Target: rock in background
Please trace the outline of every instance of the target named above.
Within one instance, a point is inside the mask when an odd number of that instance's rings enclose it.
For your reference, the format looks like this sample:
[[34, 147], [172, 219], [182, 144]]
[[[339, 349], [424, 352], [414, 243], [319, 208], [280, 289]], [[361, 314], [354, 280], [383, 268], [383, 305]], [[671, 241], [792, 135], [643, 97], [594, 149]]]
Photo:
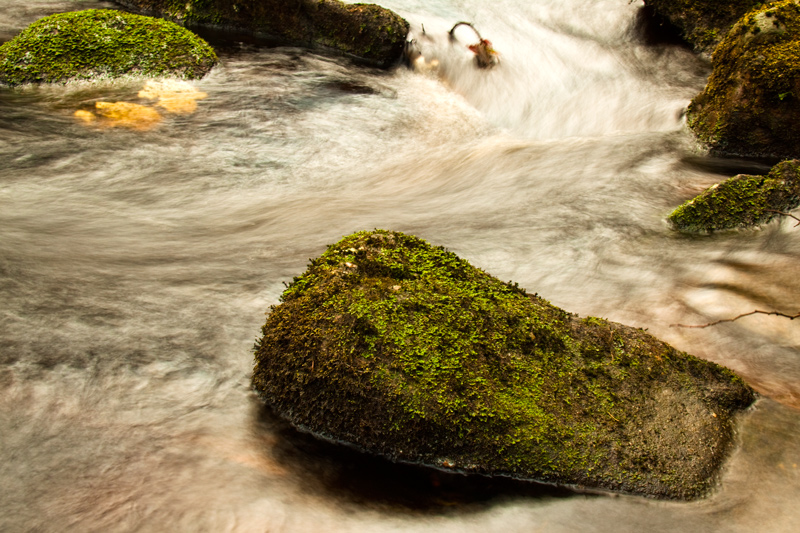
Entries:
[[784, 158], [800, 157], [800, 76], [800, 7], [793, 0], [784, 0], [750, 12], [739, 21], [715, 50], [713, 56], [713, 70], [705, 90], [691, 102], [687, 115], [688, 123], [699, 139], [712, 153], [722, 155], [765, 156]]
[[758, 0], [644, 0], [645, 5], [650, 8], [658, 15], [666, 19], [680, 30], [685, 40], [698, 52], [711, 52], [716, 45], [720, 42], [739, 18], [750, 10], [766, 3]]
[[372, 4], [345, 4], [337, 0], [116, 0], [119, 4], [142, 13], [162, 17], [187, 26], [203, 26], [249, 33], [277, 39], [288, 44], [328, 48], [353, 57], [368, 64], [385, 68], [394, 65], [401, 60], [409, 27], [407, 21], [388, 9]]

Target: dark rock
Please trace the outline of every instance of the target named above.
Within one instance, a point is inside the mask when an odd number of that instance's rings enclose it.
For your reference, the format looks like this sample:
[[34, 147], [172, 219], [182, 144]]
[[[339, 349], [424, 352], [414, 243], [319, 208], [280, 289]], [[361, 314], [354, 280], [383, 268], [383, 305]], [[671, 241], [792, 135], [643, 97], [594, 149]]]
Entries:
[[653, 10], [657, 15], [666, 19], [680, 29], [685, 40], [698, 52], [711, 52], [716, 45], [723, 39], [728, 31], [736, 22], [739, 18], [750, 10], [766, 2], [756, 0], [644, 0], [645, 6]]
[[775, 217], [800, 205], [800, 160], [783, 161], [771, 169], [768, 175], [738, 175], [712, 187], [677, 208], [668, 218], [676, 229], [689, 232], [704, 232], [741, 227], [749, 227], [768, 222]]
[[36, 21], [13, 39], [0, 46], [0, 83], [13, 86], [25, 83], [49, 83], [77, 79], [89, 79], [129, 75], [178, 77], [191, 79], [203, 77], [218, 61], [213, 49], [203, 40], [184, 28], [163, 20], [111, 10], [87, 10], [53, 15]]
[[409, 27], [407, 21], [388, 9], [372, 4], [345, 4], [337, 0], [116, 0], [119, 4], [143, 13], [162, 17], [190, 27], [203, 26], [251, 33], [292, 44], [336, 50], [369, 64], [385, 68], [398, 63], [402, 56]]
[[696, 498], [708, 492], [732, 442], [735, 413], [754, 401], [754, 392], [729, 370], [676, 350], [641, 330], [591, 317], [582, 320], [511, 284], [502, 282], [443, 249], [402, 233], [378, 230], [350, 235], [331, 247], [285, 290], [281, 304], [273, 307], [256, 344], [253, 386], [262, 399], [295, 425], [329, 440], [341, 441], [397, 461], [424, 464], [439, 468], [681, 499]]
[[673, 24], [668, 18], [663, 16], [657, 12], [649, 5], [645, 5], [638, 10], [636, 15], [634, 28], [640, 39], [646, 44], [651, 46], [666, 45], [690, 47], [683, 35], [682, 30]]
[[692, 101], [687, 113], [687, 122], [700, 140], [713, 154], [794, 158], [800, 157], [800, 129], [796, 128], [800, 120], [800, 7], [791, 0], [783, 0], [749, 13], [740, 20], [713, 53], [713, 70], [705, 90]]

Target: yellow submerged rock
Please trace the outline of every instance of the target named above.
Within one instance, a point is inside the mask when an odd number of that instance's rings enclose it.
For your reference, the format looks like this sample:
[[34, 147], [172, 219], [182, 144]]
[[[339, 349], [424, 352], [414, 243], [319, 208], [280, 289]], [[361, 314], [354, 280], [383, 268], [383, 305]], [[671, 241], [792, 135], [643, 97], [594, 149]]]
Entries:
[[164, 109], [167, 113], [174, 114], [189, 114], [194, 113], [197, 109], [197, 101], [206, 98], [207, 94], [198, 90], [191, 84], [187, 82], [176, 80], [149, 80], [138, 94], [139, 97], [158, 101], [156, 105]]
[[154, 105], [145, 105], [128, 102], [96, 102], [94, 110], [79, 109], [73, 115], [85, 124], [103, 127], [122, 127], [140, 131], [149, 130], [162, 122], [163, 116], [156, 107], [163, 109], [167, 114], [186, 115], [194, 113], [197, 109], [197, 101], [206, 98], [207, 94], [195, 88], [192, 84], [177, 80], [148, 80], [137, 95], [140, 99], [157, 100]]
[[84, 110], [78, 110], [73, 115], [88, 124], [95, 124], [105, 127], [123, 127], [141, 131], [151, 129], [162, 121], [162, 116], [157, 110], [151, 107], [127, 102], [95, 102], [95, 112]]

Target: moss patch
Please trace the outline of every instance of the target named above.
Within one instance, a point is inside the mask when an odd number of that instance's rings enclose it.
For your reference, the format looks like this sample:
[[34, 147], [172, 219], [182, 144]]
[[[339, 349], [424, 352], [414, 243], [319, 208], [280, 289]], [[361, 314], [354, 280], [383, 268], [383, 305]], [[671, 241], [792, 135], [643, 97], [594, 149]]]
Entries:
[[772, 168], [767, 176], [737, 175], [708, 189], [696, 197], [683, 204], [670, 214], [669, 219], [676, 229], [689, 232], [711, 232], [717, 230], [741, 227], [750, 227], [767, 222], [780, 215], [774, 211], [786, 212], [800, 206], [800, 160], [783, 161]]
[[715, 50], [713, 57], [713, 71], [703, 92], [692, 101], [687, 114], [688, 123], [700, 140], [714, 153], [725, 155], [771, 156], [783, 158], [800, 157], [800, 131], [796, 126], [800, 120], [800, 7], [791, 0], [783, 0], [750, 12], [742, 18]]
[[0, 47], [0, 82], [12, 86], [27, 83], [49, 83], [75, 79], [90, 79], [100, 77], [117, 77], [131, 74], [154, 77], [163, 76], [187, 78], [199, 78], [206, 74], [217, 61], [216, 54], [207, 43], [184, 28], [163, 20], [110, 10], [88, 10], [48, 16], [32, 24], [19, 35]]
[[740, 17], [749, 11], [766, 3], [758, 0], [645, 0], [644, 3], [660, 15], [682, 30], [684, 38], [698, 51], [711, 51], [718, 44]]
[[117, 0], [120, 4], [143, 13], [159, 16], [190, 26], [209, 26], [264, 35], [293, 44], [330, 49], [355, 57], [369, 64], [381, 67], [388, 67], [400, 62], [409, 28], [409, 23], [390, 10], [373, 4], [345, 4], [338, 0], [301, 0], [292, 2], [284, 0], [180, 0]]
[[581, 319], [512, 284], [498, 280], [442, 248], [398, 232], [378, 230], [350, 235], [331, 247], [285, 290], [280, 305], [273, 307], [255, 347], [254, 388], [265, 401], [294, 424], [330, 439], [345, 441], [393, 459], [467, 471], [602, 488], [673, 498], [694, 498], [707, 492], [731, 442], [733, 413], [753, 402], [753, 392], [729, 370], [677, 351], [643, 331], [595, 318]]

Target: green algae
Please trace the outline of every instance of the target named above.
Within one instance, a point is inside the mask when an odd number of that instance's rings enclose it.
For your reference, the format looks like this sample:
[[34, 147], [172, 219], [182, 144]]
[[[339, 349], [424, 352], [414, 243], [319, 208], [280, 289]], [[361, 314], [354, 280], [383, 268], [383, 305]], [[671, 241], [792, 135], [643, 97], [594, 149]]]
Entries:
[[692, 100], [687, 112], [687, 122], [702, 144], [706, 145], [712, 153], [723, 155], [765, 156], [791, 158], [800, 156], [800, 132], [796, 128], [800, 115], [800, 7], [790, 0], [771, 3], [744, 15], [713, 52], [713, 71], [703, 92]]
[[218, 60], [215, 52], [207, 43], [184, 28], [163, 20], [111, 10], [87, 10], [53, 15], [36, 21], [13, 39], [0, 46], [0, 82], [12, 86], [28, 83], [50, 83], [78, 79], [89, 79], [135, 75], [154, 77], [165, 76], [191, 79], [204, 76]]
[[120, 4], [143, 13], [163, 17], [189, 27], [196, 26], [247, 32], [292, 44], [337, 51], [368, 64], [385, 68], [400, 62], [409, 28], [408, 22], [394, 12], [374, 4], [346, 4], [338, 0], [301, 0], [294, 2], [283, 0], [240, 0], [233, 2], [226, 0], [118, 0]]
[[344, 441], [396, 460], [485, 474], [494, 474], [673, 498], [695, 498], [707, 492], [731, 442], [733, 413], [753, 401], [753, 392], [729, 370], [677, 351], [643, 331], [595, 318], [580, 319], [513, 285], [498, 280], [446, 250], [402, 233], [378, 230], [350, 235], [331, 247], [285, 290], [281, 304], [272, 308], [255, 347], [254, 388], [267, 404], [298, 426], [330, 439]]
[[681, 205], [670, 214], [669, 220], [676, 229], [688, 232], [705, 232], [742, 227], [750, 227], [768, 222], [784, 212], [794, 209], [800, 204], [800, 160], [783, 161], [772, 168], [767, 176], [749, 175], [737, 175], [719, 184], [713, 186], [694, 198]]

